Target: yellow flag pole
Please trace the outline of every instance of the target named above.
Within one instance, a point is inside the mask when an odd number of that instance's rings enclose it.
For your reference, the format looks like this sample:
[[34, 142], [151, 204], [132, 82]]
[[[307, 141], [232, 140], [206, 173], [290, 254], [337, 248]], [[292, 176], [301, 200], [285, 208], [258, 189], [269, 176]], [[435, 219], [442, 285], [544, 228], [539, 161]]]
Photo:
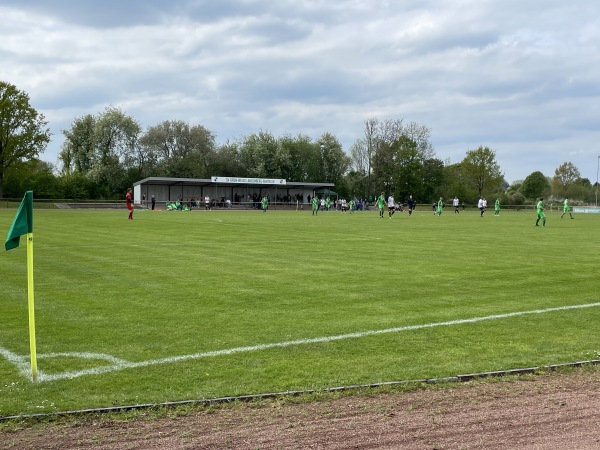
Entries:
[[28, 289], [28, 303], [29, 321], [30, 343], [30, 352], [32, 375], [33, 382], [36, 382], [38, 377], [37, 368], [36, 342], [35, 335], [34, 295], [33, 262], [33, 233], [27, 233], [27, 267]]

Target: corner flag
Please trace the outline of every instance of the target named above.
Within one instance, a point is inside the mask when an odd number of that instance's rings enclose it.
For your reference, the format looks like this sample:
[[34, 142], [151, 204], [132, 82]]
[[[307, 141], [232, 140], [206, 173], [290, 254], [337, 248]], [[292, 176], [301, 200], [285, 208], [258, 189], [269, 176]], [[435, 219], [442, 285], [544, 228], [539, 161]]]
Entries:
[[27, 234], [27, 267], [28, 289], [28, 302], [30, 345], [30, 355], [33, 381], [36, 382], [38, 377], [37, 366], [35, 331], [34, 302], [33, 261], [33, 191], [27, 191], [20, 205], [8, 234], [5, 244], [5, 248], [7, 251], [18, 247], [20, 243], [20, 238], [23, 234]]
[[5, 244], [6, 251], [19, 247], [20, 242], [20, 236], [24, 234], [33, 233], [33, 195], [32, 191], [27, 191], [20, 205], [9, 232]]

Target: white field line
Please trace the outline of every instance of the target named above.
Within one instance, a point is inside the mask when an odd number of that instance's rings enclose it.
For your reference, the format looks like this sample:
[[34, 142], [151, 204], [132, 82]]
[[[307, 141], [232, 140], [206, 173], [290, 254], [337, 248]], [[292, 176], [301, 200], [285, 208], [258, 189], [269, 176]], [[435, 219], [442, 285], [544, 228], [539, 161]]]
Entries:
[[[137, 362], [132, 362], [105, 354], [81, 352], [40, 354], [37, 359], [61, 357], [66, 357], [87, 359], [104, 360], [111, 363], [110, 365], [81, 370], [51, 374], [46, 374], [38, 369], [38, 381], [43, 382], [74, 378], [86, 375], [97, 375], [126, 369], [144, 367], [153, 365], [173, 363], [183, 361], [242, 353], [307, 344], [322, 343], [369, 336], [438, 327], [474, 323], [520, 316], [595, 307], [600, 306], [600, 302], [586, 304], [565, 306], [534, 310], [506, 313], [487, 316], [432, 323], [391, 328], [312, 338], [249, 346], [163, 358]], [[0, 346], [0, 354], [7, 360], [15, 365], [22, 376], [30, 379], [29, 355], [18, 355]]]

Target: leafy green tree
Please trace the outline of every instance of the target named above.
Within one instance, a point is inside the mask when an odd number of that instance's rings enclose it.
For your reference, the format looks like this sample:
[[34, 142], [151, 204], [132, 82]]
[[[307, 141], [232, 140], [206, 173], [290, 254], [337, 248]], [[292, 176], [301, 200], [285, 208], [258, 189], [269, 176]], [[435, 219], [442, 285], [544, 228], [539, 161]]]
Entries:
[[443, 183], [441, 187], [441, 195], [446, 199], [454, 198], [455, 195], [461, 202], [467, 204], [474, 204], [478, 200], [477, 193], [464, 179], [464, 173], [460, 163], [445, 165], [443, 169]]
[[281, 177], [287, 180], [300, 182], [304, 182], [308, 181], [309, 175], [309, 162], [308, 155], [314, 153], [314, 144], [308, 136], [304, 135], [299, 135], [295, 137], [289, 135], [285, 135], [278, 140], [278, 161], [280, 168]]
[[[370, 167], [371, 161], [366, 141], [365, 139], [357, 139], [352, 145], [350, 149], [351, 165], [350, 171], [346, 177], [346, 186], [349, 191], [343, 194], [347, 199], [349, 196], [366, 197], [369, 191], [370, 175]], [[338, 187], [335, 188], [339, 191]]]
[[151, 168], [156, 167], [155, 171], [162, 176], [202, 178], [207, 178], [213, 175], [211, 165], [216, 164], [216, 147], [214, 134], [206, 128], [200, 125], [190, 126], [187, 122], [176, 120], [174, 121], [165, 121], [155, 126], [151, 127], [140, 137], [134, 160], [138, 162], [146, 161]]
[[109, 107], [96, 117], [89, 114], [75, 120], [72, 124], [70, 129], [63, 131], [65, 138], [59, 157], [62, 164], [62, 173], [64, 177], [73, 174], [82, 174], [94, 183], [91, 190], [97, 197], [117, 198], [121, 196], [123, 191], [135, 180], [144, 174], [144, 166], [149, 161], [139, 144], [141, 126], [131, 117], [127, 115], [117, 108]]
[[392, 171], [391, 177], [394, 195], [397, 200], [407, 199], [410, 194], [419, 195], [423, 195], [424, 173], [424, 163], [418, 150], [416, 142], [406, 136], [401, 136], [392, 146], [392, 150], [395, 154], [394, 158], [395, 162], [395, 170]]
[[87, 174], [93, 167], [95, 160], [96, 148], [95, 137], [96, 119], [93, 115], [89, 114], [74, 120], [69, 130], [63, 130], [63, 134], [65, 139], [58, 157], [62, 164], [62, 173], [66, 175], [76, 172]]
[[512, 195], [520, 190], [523, 182], [523, 180], [516, 180], [518, 181], [514, 181], [507, 189], [507, 193], [508, 195]]
[[555, 174], [552, 181], [553, 193], [559, 197], [563, 197], [568, 194], [570, 187], [576, 183], [581, 178], [581, 174], [575, 165], [571, 162], [565, 162], [558, 167], [555, 171]]
[[321, 162], [323, 169], [323, 177], [321, 181], [332, 183], [337, 185], [342, 181], [343, 177], [347, 172], [351, 164], [351, 159], [345, 154], [339, 141], [331, 133], [325, 133], [319, 138], [318, 142], [321, 152]]
[[431, 199], [438, 199], [442, 194], [441, 189], [444, 179], [444, 163], [440, 159], [434, 158], [424, 161], [423, 180], [423, 191], [422, 196], [414, 197], [418, 202], [422, 200]]
[[230, 143], [228, 142], [220, 147], [216, 152], [211, 166], [212, 174], [210, 175], [225, 176], [231, 176], [242, 177], [246, 176], [243, 166], [240, 161], [240, 156], [238, 146], [234, 143]]
[[587, 178], [578, 178], [575, 182], [571, 184], [565, 193], [565, 197], [567, 197], [570, 199], [578, 199], [584, 202], [589, 203], [593, 203], [595, 200], [595, 192], [592, 186], [591, 181]]
[[362, 173], [355, 171], [350, 171], [344, 178], [343, 184], [339, 186], [336, 183], [336, 190], [341, 197], [348, 198], [352, 196], [362, 197], [366, 197], [367, 189], [367, 180], [366, 176]]
[[356, 174], [363, 174], [363, 176], [366, 176], [370, 169], [370, 163], [367, 144], [365, 139], [357, 139], [352, 145], [350, 149], [350, 154], [352, 162], [351, 170]]
[[431, 130], [427, 127], [414, 122], [411, 122], [403, 127], [403, 135], [409, 138], [415, 143], [417, 151], [421, 159], [425, 161], [426, 160], [435, 159], [435, 152], [431, 143]]
[[366, 167], [367, 185], [367, 192], [371, 193], [371, 177], [373, 169], [372, 165], [378, 141], [377, 130], [379, 122], [376, 118], [370, 118], [365, 121], [364, 128], [364, 133], [365, 137], [363, 146], [357, 149], [360, 153], [353, 155], [361, 160], [355, 160], [355, 165], [357, 168], [362, 167]]
[[249, 135], [244, 138], [240, 147], [240, 159], [242, 163], [246, 168], [249, 177], [264, 178], [280, 178], [281, 174], [280, 169], [276, 163], [276, 156], [278, 152], [278, 141], [270, 132], [260, 131], [260, 132]]
[[373, 172], [371, 178], [371, 182], [374, 187], [373, 191], [377, 193], [393, 184], [394, 174], [397, 169], [396, 162], [397, 156], [395, 150], [391, 144], [379, 142], [372, 161]]
[[25, 161], [17, 163], [7, 170], [4, 181], [4, 192], [7, 197], [21, 197], [23, 193], [28, 190], [33, 190], [37, 198], [62, 198], [62, 192], [60, 181], [53, 173], [53, 167], [48, 163], [35, 158]]
[[307, 175], [306, 182], [321, 182], [324, 178], [324, 174], [320, 144], [312, 142], [305, 150], [304, 155], [306, 159], [306, 165]]
[[527, 176], [523, 182], [520, 191], [527, 199], [533, 200], [545, 195], [550, 189], [550, 184], [545, 176], [541, 172], [537, 171]]
[[66, 199], [75, 199], [77, 200], [94, 198], [97, 197], [96, 190], [96, 185], [90, 179], [80, 172], [73, 172], [73, 173], [62, 175], [60, 179], [63, 193], [62, 197]]
[[466, 156], [461, 163], [465, 180], [469, 184], [477, 191], [478, 196], [484, 195], [484, 191], [492, 194], [500, 189], [504, 181], [504, 177], [496, 160], [495, 156], [495, 152], [487, 147], [480, 146], [478, 149], [467, 151]]
[[[439, 185], [430, 186], [431, 181], [437, 183], [440, 178], [435, 170], [431, 171], [435, 166], [427, 163], [427, 161], [437, 161], [430, 140], [430, 132], [427, 127], [411, 122], [406, 126], [401, 119], [381, 121], [374, 119], [369, 119], [366, 123], [365, 139], [366, 147], [373, 147], [369, 161], [372, 172], [367, 174], [372, 178], [373, 191], [377, 192], [381, 189], [391, 187], [398, 198], [405, 198], [411, 193], [416, 197], [423, 198], [427, 192], [438, 190]], [[363, 143], [359, 141], [355, 148], [354, 162], [356, 167], [365, 161]], [[433, 173], [437, 174], [432, 177], [427, 177]], [[362, 160], [357, 159], [362, 156]]]
[[44, 116], [36, 111], [30, 104], [29, 97], [25, 92], [18, 90], [16, 86], [0, 80], [0, 198], [3, 198], [3, 190], [4, 178], [6, 171], [19, 162], [34, 158], [44, 151], [46, 146], [49, 142], [51, 134]]
[[514, 193], [509, 197], [509, 201], [511, 204], [519, 206], [524, 204], [526, 199], [524, 195], [520, 191]]
[[352, 153], [354, 168], [366, 167], [367, 185], [367, 191], [379, 192], [381, 186], [385, 185], [389, 186], [391, 182], [389, 173], [392, 167], [386, 167], [391, 163], [388, 159], [388, 154], [393, 143], [402, 137], [404, 132], [402, 119], [392, 119], [381, 121], [375, 118], [370, 118], [365, 121], [364, 128], [364, 140], [360, 140], [356, 142]]
[[127, 170], [132, 159], [141, 130], [140, 125], [132, 118], [124, 113], [119, 108], [109, 107], [97, 117], [95, 124], [94, 131], [95, 152], [92, 167], [86, 175], [98, 185], [101, 197], [110, 198], [120, 198], [127, 187], [131, 186], [131, 181], [127, 175]]

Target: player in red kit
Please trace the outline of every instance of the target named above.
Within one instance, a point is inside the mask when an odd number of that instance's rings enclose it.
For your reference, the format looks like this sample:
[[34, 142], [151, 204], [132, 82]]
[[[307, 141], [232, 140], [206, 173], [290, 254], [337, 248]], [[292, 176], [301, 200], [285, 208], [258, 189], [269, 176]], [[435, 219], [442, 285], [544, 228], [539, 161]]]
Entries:
[[131, 188], [128, 188], [126, 196], [126, 205], [129, 211], [129, 215], [128, 219], [133, 220], [133, 214], [134, 210], [133, 205], [133, 200], [131, 194]]

